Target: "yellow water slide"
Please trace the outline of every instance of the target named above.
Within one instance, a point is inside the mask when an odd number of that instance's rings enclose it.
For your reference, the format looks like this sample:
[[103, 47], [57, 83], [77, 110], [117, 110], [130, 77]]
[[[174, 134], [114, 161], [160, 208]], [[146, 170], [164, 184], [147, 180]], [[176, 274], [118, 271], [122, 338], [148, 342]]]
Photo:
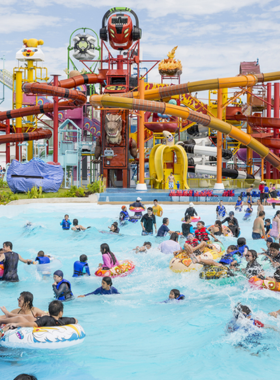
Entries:
[[[102, 95], [92, 95], [90, 98], [91, 105], [96, 107], [101, 106], [105, 108], [120, 108], [134, 110], [154, 112], [178, 117], [192, 121], [214, 130], [219, 131], [231, 137], [247, 146], [257, 153], [263, 158], [267, 160], [272, 166], [280, 170], [280, 158], [274, 154], [266, 147], [251, 136], [231, 125], [219, 119], [200, 113], [191, 110], [184, 107], [176, 106], [168, 103], [145, 100], [141, 100], [130, 97], [123, 98], [118, 96]], [[245, 86], [251, 86], [257, 83], [256, 81], [268, 81], [280, 79], [280, 72], [275, 73], [252, 75], [223, 79], [224, 87]], [[174, 93], [173, 88], [180, 86], [189, 86], [187, 85], [180, 85], [163, 88], [155, 89], [159, 91], [167, 88], [168, 96], [166, 93], [164, 97], [178, 94], [178, 90]], [[235, 80], [234, 85], [230, 86], [229, 79]], [[247, 78], [248, 80], [244, 84], [240, 78]], [[181, 93], [190, 92], [190, 89], [185, 90]], [[203, 90], [206, 89], [210, 89], [204, 86]], [[216, 80], [216, 85], [217, 87], [217, 82], [222, 80]], [[128, 93], [133, 96], [135, 93]], [[256, 78], [264, 78], [261, 80]], [[202, 82], [194, 82], [197, 83], [204, 83]], [[196, 89], [191, 91], [198, 91]], [[145, 92], [145, 95], [149, 90]]]

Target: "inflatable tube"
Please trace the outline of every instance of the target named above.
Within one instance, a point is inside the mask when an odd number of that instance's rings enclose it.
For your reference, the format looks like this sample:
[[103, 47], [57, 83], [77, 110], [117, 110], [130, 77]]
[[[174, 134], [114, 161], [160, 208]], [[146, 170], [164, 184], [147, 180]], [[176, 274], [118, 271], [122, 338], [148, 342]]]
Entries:
[[[194, 223], [199, 221], [202, 219], [198, 216], [194, 217], [191, 217], [191, 223]], [[183, 219], [182, 217], [181, 221], [184, 222], [186, 222], [184, 217]]]
[[269, 203], [271, 203], [280, 204], [280, 198], [268, 198], [267, 201]]
[[70, 325], [54, 327], [39, 327], [35, 328], [25, 327], [17, 328], [13, 330], [9, 330], [1, 335], [3, 336], [0, 338], [0, 344], [5, 347], [18, 348], [27, 348], [58, 349], [73, 346], [82, 343], [86, 335], [83, 329], [78, 323], [74, 325]]
[[[191, 259], [186, 257], [184, 253], [181, 253], [175, 257], [170, 261], [169, 267], [174, 273], [189, 272], [195, 270], [195, 271], [199, 270], [204, 266], [200, 264], [194, 264]], [[225, 251], [224, 247], [218, 243], [214, 243], [215, 249], [216, 250], [212, 250], [208, 248], [206, 248], [200, 257], [211, 259], [215, 260], [220, 258], [224, 253]]]
[[[233, 236], [232, 232], [227, 226], [223, 225], [222, 224], [222, 228], [225, 232], [226, 230], [226, 235], [222, 235], [227, 237], [231, 237]], [[209, 226], [211, 227], [207, 227], [207, 229], [214, 227], [214, 225]]]
[[211, 266], [207, 265], [209, 266], [203, 266], [201, 273], [199, 275], [200, 278], [206, 280], [215, 280], [223, 278], [233, 277], [233, 274], [229, 270], [227, 266]]
[[115, 266], [108, 270], [103, 270], [102, 268], [98, 268], [95, 273], [95, 275], [99, 277], [103, 277], [108, 276], [113, 278], [116, 277], [124, 277], [128, 275], [134, 271], [135, 267], [134, 263], [132, 261], [128, 260], [123, 260], [125, 261], [120, 261], [120, 265], [119, 266]]
[[0, 265], [0, 278], [2, 278], [4, 274], [4, 265], [2, 262]]
[[257, 277], [258, 276], [254, 276], [249, 279], [249, 283], [256, 287], [261, 288], [267, 289], [273, 291], [280, 292], [280, 283], [275, 281], [265, 280], [263, 280]]
[[134, 212], [141, 212], [145, 211], [145, 206], [144, 208], [142, 207], [134, 207], [132, 206], [128, 209]]

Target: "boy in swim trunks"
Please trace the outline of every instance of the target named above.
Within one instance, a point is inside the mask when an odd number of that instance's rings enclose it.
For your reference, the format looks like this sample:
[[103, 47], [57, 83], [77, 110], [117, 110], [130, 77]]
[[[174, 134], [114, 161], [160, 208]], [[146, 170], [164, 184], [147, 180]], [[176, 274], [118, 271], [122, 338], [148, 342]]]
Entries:
[[168, 177], [169, 188], [170, 190], [174, 188], [175, 177], [174, 176], [172, 172], [171, 172], [169, 176]]
[[254, 186], [252, 185], [246, 190], [247, 202], [250, 201], [251, 204], [252, 202], [252, 197], [251, 193], [253, 189]]

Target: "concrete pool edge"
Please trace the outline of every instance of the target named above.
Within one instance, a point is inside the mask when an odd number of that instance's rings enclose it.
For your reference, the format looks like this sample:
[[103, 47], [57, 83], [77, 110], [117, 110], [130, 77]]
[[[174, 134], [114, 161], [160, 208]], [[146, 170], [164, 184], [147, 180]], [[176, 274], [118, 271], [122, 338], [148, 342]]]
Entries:
[[21, 199], [14, 201], [12, 201], [6, 205], [22, 205], [29, 204], [50, 203], [96, 203], [98, 202], [99, 194], [91, 194], [90, 196], [86, 197], [80, 197], [82, 198], [77, 197], [73, 197], [49, 198], [28, 199]]

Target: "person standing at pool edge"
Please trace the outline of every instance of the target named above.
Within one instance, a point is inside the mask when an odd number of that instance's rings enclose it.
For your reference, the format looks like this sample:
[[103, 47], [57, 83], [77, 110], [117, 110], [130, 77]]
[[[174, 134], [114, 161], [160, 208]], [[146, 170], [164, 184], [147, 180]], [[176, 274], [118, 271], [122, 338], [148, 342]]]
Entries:
[[155, 227], [155, 233], [157, 233], [157, 229], [155, 216], [153, 214], [153, 210], [150, 206], [147, 210], [147, 211], [146, 215], [145, 213], [141, 220], [142, 231], [142, 235], [153, 235], [153, 224]]
[[163, 211], [162, 207], [158, 204], [158, 200], [156, 199], [153, 201], [154, 205], [152, 208], [153, 209], [153, 213], [155, 216], [162, 217], [163, 213]]
[[4, 242], [3, 245], [3, 249], [0, 253], [0, 262], [4, 262], [4, 272], [3, 276], [0, 280], [3, 281], [14, 282], [18, 282], [19, 280], [17, 272], [18, 265], [18, 261], [29, 264], [32, 263], [32, 259], [23, 259], [19, 254], [12, 251], [13, 247], [12, 243], [10, 242]]

